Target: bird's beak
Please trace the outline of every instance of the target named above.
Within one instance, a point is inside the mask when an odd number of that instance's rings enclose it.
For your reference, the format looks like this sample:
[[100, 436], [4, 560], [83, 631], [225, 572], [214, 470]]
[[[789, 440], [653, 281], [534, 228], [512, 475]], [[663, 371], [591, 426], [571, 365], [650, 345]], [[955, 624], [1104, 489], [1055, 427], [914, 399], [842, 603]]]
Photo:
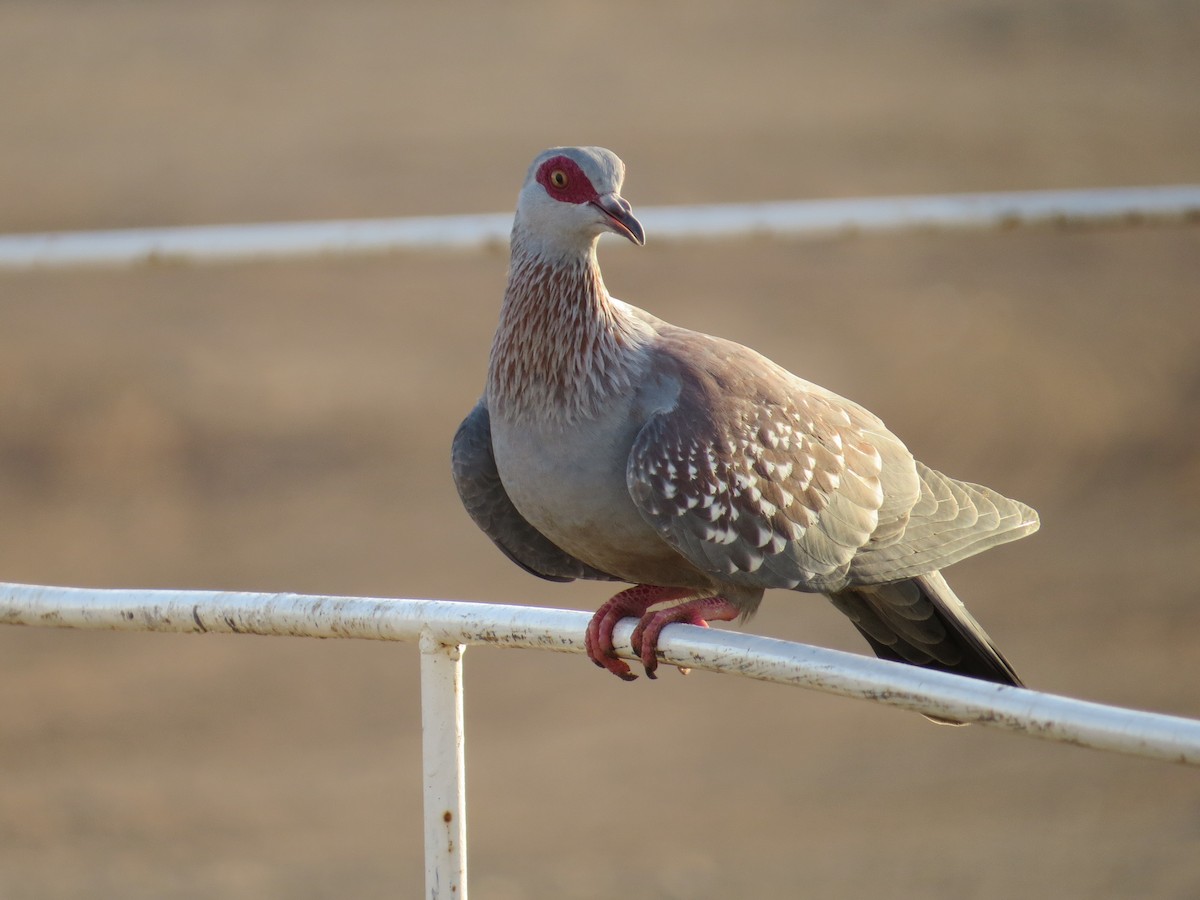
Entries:
[[614, 232], [623, 236], [639, 246], [645, 244], [645, 234], [641, 223], [634, 217], [629, 203], [614, 192], [601, 195], [591, 203], [602, 211], [608, 219]]

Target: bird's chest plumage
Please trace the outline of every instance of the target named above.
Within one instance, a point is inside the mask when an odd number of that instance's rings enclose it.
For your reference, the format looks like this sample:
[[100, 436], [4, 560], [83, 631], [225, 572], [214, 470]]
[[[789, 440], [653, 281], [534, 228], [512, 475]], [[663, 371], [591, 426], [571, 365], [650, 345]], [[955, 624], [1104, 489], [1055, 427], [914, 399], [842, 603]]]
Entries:
[[501, 481], [512, 502], [529, 523], [567, 553], [600, 570], [630, 582], [705, 587], [708, 581], [659, 536], [638, 510], [628, 490], [626, 478], [630, 450], [646, 418], [643, 401], [634, 398], [609, 404], [602, 413], [565, 424], [509, 420], [502, 416], [492, 416], [493, 451]]
[[568, 423], [507, 420], [503, 415], [492, 417], [493, 450], [501, 480], [514, 505], [533, 526], [571, 554], [594, 565], [613, 550], [625, 550], [655, 536], [634, 505], [626, 486], [626, 465], [637, 430], [626, 404], [619, 404], [601, 414]]

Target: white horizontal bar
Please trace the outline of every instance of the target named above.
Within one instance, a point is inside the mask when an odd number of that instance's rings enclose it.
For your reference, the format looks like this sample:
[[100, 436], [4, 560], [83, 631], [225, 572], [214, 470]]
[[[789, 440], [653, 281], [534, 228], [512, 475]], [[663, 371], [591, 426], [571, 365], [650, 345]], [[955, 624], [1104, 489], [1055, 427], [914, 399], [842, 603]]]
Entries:
[[[434, 641], [444, 645], [475, 644], [584, 653], [585, 612], [439, 600], [382, 599], [228, 592], [83, 589], [0, 583], [0, 624], [148, 631], [242, 633], [412, 641]], [[846, 653], [731, 631], [672, 624], [664, 630], [659, 648], [666, 664], [699, 668], [869, 700], [940, 717], [1005, 729], [1033, 737], [1191, 765], [1200, 765], [1200, 721], [1109, 706], [1000, 685]], [[625, 620], [614, 635], [623, 656], [633, 657], [628, 643], [633, 622]]]
[[[806, 238], [898, 231], [1005, 229], [1030, 226], [1078, 227], [1103, 225], [1174, 224], [1200, 220], [1200, 184], [1156, 187], [842, 199], [642, 208], [636, 211], [652, 240], [676, 241], [754, 236]], [[207, 263], [308, 256], [341, 256], [402, 251], [471, 251], [506, 246], [513, 217], [511, 213], [473, 215], [43, 233], [0, 236], [0, 269], [16, 269], [152, 263]]]
[[44, 268], [93, 265], [116, 266], [149, 263], [214, 263], [295, 257], [359, 255], [404, 250], [478, 250], [489, 246], [506, 247], [513, 216], [509, 214], [432, 217], [130, 229], [82, 232], [57, 232], [0, 236], [0, 269]]
[[1005, 230], [1020, 227], [1051, 226], [1064, 228], [1107, 225], [1176, 224], [1200, 220], [1200, 184], [1157, 187], [993, 193], [794, 201], [646, 209], [639, 215], [651, 236], [677, 240], [750, 236], [812, 238], [904, 231]]

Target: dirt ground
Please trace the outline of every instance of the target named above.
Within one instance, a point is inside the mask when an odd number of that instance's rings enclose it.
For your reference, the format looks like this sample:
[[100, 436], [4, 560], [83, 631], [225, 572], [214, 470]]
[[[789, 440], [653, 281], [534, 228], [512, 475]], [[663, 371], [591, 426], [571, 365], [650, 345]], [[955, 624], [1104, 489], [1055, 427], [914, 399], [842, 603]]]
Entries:
[[[958, 3], [424, 4], [369, 2], [12, 3], [0, 7], [0, 232], [509, 210], [531, 156], [553, 143], [601, 143], [624, 156], [633, 205], [1195, 182], [1200, 164], [1200, 5], [1169, 0], [964, 0]], [[506, 266], [502, 254], [0, 274], [0, 579], [36, 583], [248, 589], [487, 600], [594, 609], [606, 586], [542, 584], [507, 563], [461, 512], [448, 472], [448, 441], [479, 392]], [[1084, 698], [1200, 717], [1200, 230], [1174, 228], [678, 246], [605, 244], [601, 257], [612, 292], [673, 321], [750, 343], [793, 370], [872, 407], [930, 465], [1027, 501], [1043, 513], [1039, 535], [953, 567], [949, 578], [1031, 686]], [[576, 657], [471, 648], [466, 659], [472, 889], [478, 898], [729, 897], [1200, 897], [1200, 783], [1194, 770], [1017, 738], [981, 728], [941, 729], [910, 713], [701, 673], [624, 685]], [[0, 899], [419, 897], [422, 887], [417, 651], [412, 646], [242, 637], [139, 635], [0, 628]], [[763, 633], [866, 653], [852, 627], [819, 597], [775, 592], [750, 627]]]

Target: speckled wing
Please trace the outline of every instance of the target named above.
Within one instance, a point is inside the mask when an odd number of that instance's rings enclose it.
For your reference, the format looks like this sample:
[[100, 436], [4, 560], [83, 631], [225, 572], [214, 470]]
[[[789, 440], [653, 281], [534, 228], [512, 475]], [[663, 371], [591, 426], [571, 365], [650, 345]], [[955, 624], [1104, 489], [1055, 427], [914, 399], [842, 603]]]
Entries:
[[551, 581], [565, 582], [580, 578], [595, 580], [618, 580], [589, 566], [563, 551], [533, 527], [514, 506], [501, 481], [494, 458], [491, 439], [489, 411], [482, 399], [461, 424], [454, 438], [451, 457], [453, 477], [462, 502], [471, 518], [508, 558], [530, 573]]
[[715, 338], [667, 329], [659, 364], [681, 384], [676, 406], [652, 416], [637, 437], [627, 468], [627, 487], [643, 515], [671, 545], [710, 576], [746, 587], [834, 592], [856, 585], [883, 584], [930, 573], [988, 548], [1032, 533], [1039, 526], [1036, 512], [983, 486], [958, 481], [920, 464], [878, 418], [856, 404], [798, 378], [745, 347]]
[[708, 336], [668, 332], [663, 338], [660, 362], [681, 385], [675, 407], [652, 416], [638, 435], [627, 463], [627, 486], [642, 515], [662, 537], [702, 571], [719, 580], [754, 588], [783, 588], [826, 592], [846, 586], [854, 559], [873, 538], [892, 544], [902, 537], [909, 510], [918, 499], [920, 487], [913, 457], [876, 417], [851, 402], [801, 380], [745, 347]]

